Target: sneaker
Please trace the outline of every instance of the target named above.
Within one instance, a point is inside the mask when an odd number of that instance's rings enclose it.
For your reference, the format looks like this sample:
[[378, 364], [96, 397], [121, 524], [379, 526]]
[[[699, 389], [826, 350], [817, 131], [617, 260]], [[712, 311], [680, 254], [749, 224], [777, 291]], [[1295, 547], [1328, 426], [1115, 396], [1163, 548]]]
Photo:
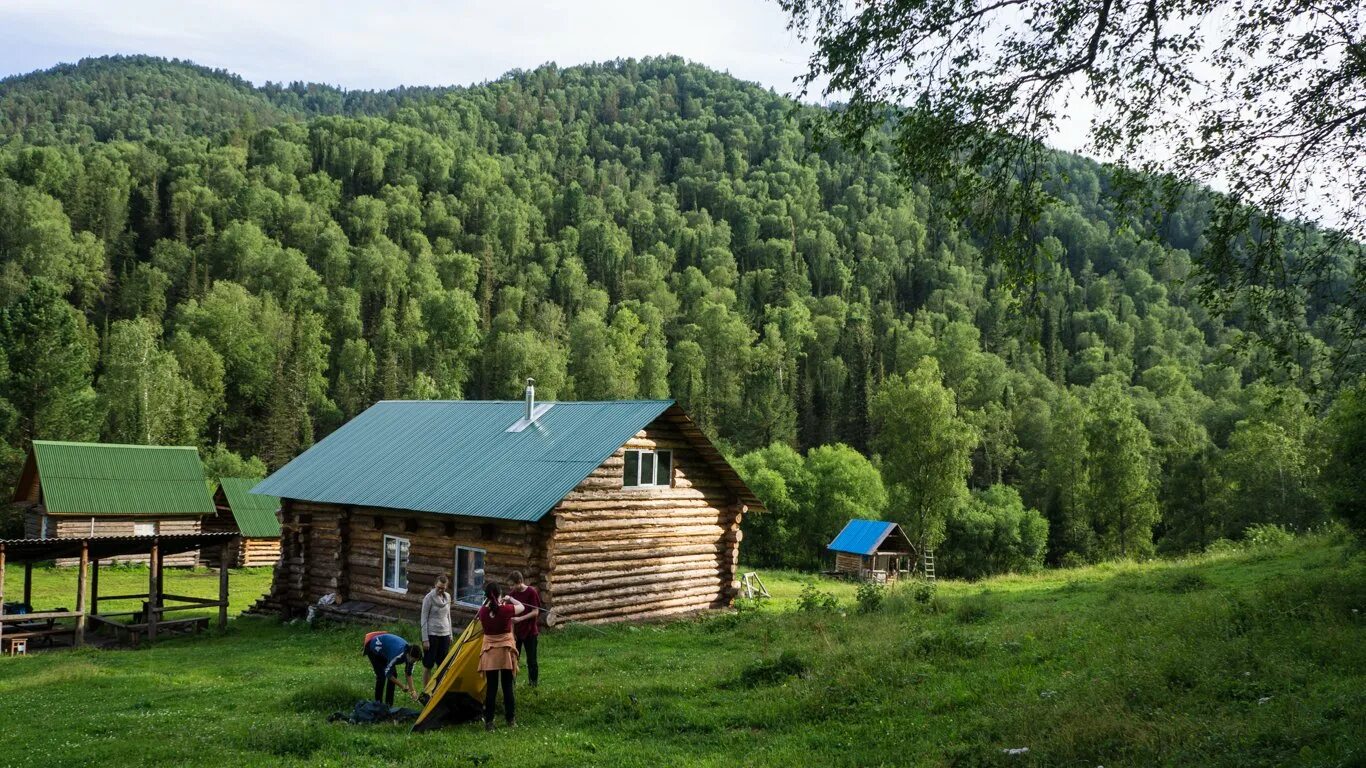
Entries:
[[486, 721], [484, 725], [486, 732], [492, 732], [496, 730], [496, 727], [493, 721]]

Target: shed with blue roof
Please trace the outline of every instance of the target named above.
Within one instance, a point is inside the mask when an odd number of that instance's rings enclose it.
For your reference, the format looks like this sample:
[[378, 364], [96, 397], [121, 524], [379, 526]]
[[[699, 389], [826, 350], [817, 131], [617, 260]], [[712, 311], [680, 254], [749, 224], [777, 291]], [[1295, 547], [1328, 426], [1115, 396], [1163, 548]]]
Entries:
[[888, 521], [853, 519], [848, 522], [844, 528], [827, 547], [835, 553], [835, 571], [855, 578], [883, 583], [896, 581], [902, 574], [906, 574], [913, 563], [914, 547], [899, 525]]
[[658, 617], [729, 605], [738, 589], [735, 579], [742, 515], [763, 506], [720, 453], [673, 401], [536, 402], [530, 385], [525, 401], [384, 401], [368, 409], [251, 490], [281, 499], [282, 555], [271, 592], [257, 608], [296, 616], [329, 594], [330, 611], [376, 617], [413, 618], [437, 576], [450, 574], [456, 610], [475, 612], [487, 581], [506, 583], [519, 571], [562, 619], [595, 622]]

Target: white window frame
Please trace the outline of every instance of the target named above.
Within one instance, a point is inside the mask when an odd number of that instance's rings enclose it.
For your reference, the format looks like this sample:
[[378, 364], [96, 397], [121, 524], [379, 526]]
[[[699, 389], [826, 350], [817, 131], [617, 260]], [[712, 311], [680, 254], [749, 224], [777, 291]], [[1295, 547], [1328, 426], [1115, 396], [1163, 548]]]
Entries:
[[[153, 536], [157, 535], [158, 531], [157, 523], [155, 521], [149, 522], [143, 522], [133, 521], [133, 536]], [[146, 530], [149, 525], [151, 530]]]
[[[623, 488], [659, 488], [672, 486], [673, 472], [672, 450], [651, 450], [629, 449], [624, 453], [629, 454], [636, 453], [636, 483], [632, 484], [627, 483], [625, 461], [623, 467]], [[668, 455], [669, 464], [667, 483], [658, 483], [658, 477], [659, 455]], [[651, 470], [648, 482], [643, 480], [641, 476], [642, 458], [647, 455], [652, 457], [650, 462]]]
[[[487, 584], [487, 550], [480, 547], [457, 545], [455, 549], [455, 564], [453, 570], [455, 600], [458, 605], [470, 607], [480, 607], [483, 602], [483, 585]], [[477, 570], [481, 576], [480, 593], [472, 602], [461, 599], [459, 592], [462, 583], [461, 576], [461, 555], [462, 551], [477, 553], [482, 556], [483, 567]]]
[[[408, 554], [411, 544], [409, 539], [385, 534], [382, 540], [382, 562], [381, 585], [384, 591], [400, 594], [407, 594], [408, 590], [407, 567]], [[390, 577], [396, 585], [399, 580], [399, 564], [402, 559], [403, 584], [401, 588], [389, 585]], [[397, 542], [395, 549], [395, 556], [391, 561], [389, 545], [390, 540]]]

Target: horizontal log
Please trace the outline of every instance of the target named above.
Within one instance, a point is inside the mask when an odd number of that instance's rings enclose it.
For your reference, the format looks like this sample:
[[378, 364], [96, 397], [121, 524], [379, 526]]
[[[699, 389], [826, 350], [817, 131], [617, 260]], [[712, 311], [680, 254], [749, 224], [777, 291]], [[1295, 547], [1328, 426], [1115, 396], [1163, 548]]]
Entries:
[[592, 562], [572, 563], [555, 562], [548, 571], [552, 578], [571, 578], [586, 575], [611, 575], [645, 571], [652, 569], [663, 570], [680, 567], [694, 567], [699, 564], [711, 563], [721, 567], [726, 566], [720, 553], [712, 553], [620, 561], [604, 560], [600, 559]]
[[718, 555], [728, 552], [727, 545], [697, 545], [689, 544], [650, 548], [629, 548], [608, 554], [602, 551], [568, 552], [556, 551], [554, 564], [597, 563], [608, 561], [646, 560], [669, 556], [678, 556], [707, 554]]
[[661, 609], [691, 603], [696, 603], [705, 606], [717, 598], [720, 592], [720, 584], [697, 587], [666, 593], [617, 596], [567, 604], [561, 600], [556, 603], [556, 612], [567, 618], [578, 619], [604, 615], [637, 613], [641, 610]]
[[631, 621], [651, 621], [700, 613], [718, 607], [702, 599], [697, 602], [684, 601], [676, 605], [665, 607], [653, 607], [649, 610], [636, 611], [624, 613], [612, 612], [598, 612], [586, 615], [582, 618], [574, 618], [575, 623], [590, 625], [598, 625]]
[[567, 596], [606, 590], [632, 589], [637, 588], [648, 589], [655, 585], [670, 584], [684, 585], [698, 579], [709, 579], [713, 582], [719, 583], [725, 575], [719, 568], [713, 566], [683, 570], [637, 574], [629, 574], [608, 578], [601, 578], [589, 580], [570, 580], [555, 582], [554, 588], [556, 597], [561, 600]]

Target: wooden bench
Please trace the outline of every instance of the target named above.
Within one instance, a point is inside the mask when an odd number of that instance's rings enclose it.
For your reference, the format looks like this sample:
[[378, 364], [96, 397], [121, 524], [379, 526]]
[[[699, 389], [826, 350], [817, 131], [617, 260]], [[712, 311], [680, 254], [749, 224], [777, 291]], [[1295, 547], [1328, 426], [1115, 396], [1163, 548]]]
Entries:
[[[126, 624], [111, 620], [110, 615], [127, 615], [138, 616], [141, 612], [125, 612], [118, 614], [109, 614], [93, 615], [89, 617], [93, 628], [106, 627], [112, 631], [117, 641], [127, 641], [136, 648], [147, 634], [148, 624], [144, 622]], [[158, 621], [156, 625], [158, 634], [167, 633], [181, 633], [196, 634], [207, 629], [210, 621], [209, 617], [195, 617], [191, 618]]]
[[39, 638], [46, 639], [46, 645], [51, 646], [53, 637], [64, 635], [71, 635], [74, 640], [75, 629], [71, 627], [54, 627], [50, 628], [27, 628], [14, 631], [5, 631], [0, 637], [0, 641], [3, 645], [0, 649], [0, 653], [9, 654], [12, 650], [12, 640], [26, 640]]

